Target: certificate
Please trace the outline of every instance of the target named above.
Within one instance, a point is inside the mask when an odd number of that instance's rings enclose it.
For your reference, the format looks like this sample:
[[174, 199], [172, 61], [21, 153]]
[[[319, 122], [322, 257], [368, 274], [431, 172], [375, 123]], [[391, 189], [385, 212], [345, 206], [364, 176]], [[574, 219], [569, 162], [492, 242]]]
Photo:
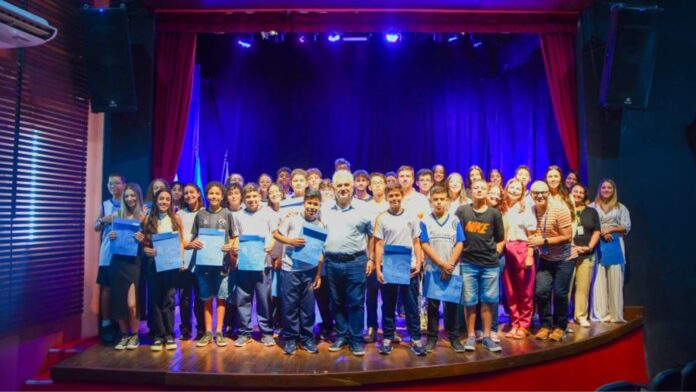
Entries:
[[116, 232], [116, 237], [111, 242], [111, 248], [112, 254], [118, 255], [129, 256], [133, 257], [137, 255], [138, 249], [138, 241], [134, 238], [134, 234], [140, 230], [141, 221], [133, 219], [113, 218], [112, 231]]
[[153, 241], [153, 246], [157, 253], [155, 257], [156, 268], [157, 272], [160, 272], [182, 268], [183, 264], [183, 257], [181, 247], [181, 243], [178, 232], [154, 234], [152, 239]]
[[225, 243], [225, 232], [223, 229], [201, 228], [199, 231], [197, 239], [199, 239], [203, 244], [203, 248], [196, 251], [196, 265], [200, 265], [222, 267], [225, 254], [220, 250]]
[[425, 281], [425, 294], [427, 298], [448, 302], [460, 304], [461, 303], [463, 284], [463, 278], [459, 275], [450, 275], [449, 279], [445, 281], [441, 280], [441, 273], [440, 269], [435, 267], [430, 271], [426, 272]]
[[614, 233], [612, 235], [612, 241], [606, 241], [602, 239], [600, 241], [600, 264], [605, 266], [612, 265], [625, 264], [624, 255], [621, 246], [621, 238], [620, 234]]
[[265, 266], [266, 253], [264, 248], [265, 246], [265, 242], [263, 237], [254, 235], [242, 235], [238, 238], [240, 242], [239, 249], [238, 265], [237, 268], [241, 271], [263, 271]]
[[302, 265], [313, 266], [317, 266], [327, 237], [327, 230], [315, 224], [308, 223], [304, 223], [302, 236], [305, 240], [305, 245], [301, 247], [295, 247], [291, 255], [291, 259], [293, 260], [293, 265], [297, 263], [302, 263], [297, 267], [302, 267]]
[[412, 249], [409, 247], [394, 245], [384, 245], [384, 255], [382, 263], [382, 273], [386, 283], [406, 285], [410, 284], [410, 278], [412, 255]]
[[304, 197], [294, 197], [296, 198], [286, 199], [281, 201], [279, 206], [281, 211], [284, 213], [295, 211], [299, 212], [302, 211], [303, 206], [304, 202]]

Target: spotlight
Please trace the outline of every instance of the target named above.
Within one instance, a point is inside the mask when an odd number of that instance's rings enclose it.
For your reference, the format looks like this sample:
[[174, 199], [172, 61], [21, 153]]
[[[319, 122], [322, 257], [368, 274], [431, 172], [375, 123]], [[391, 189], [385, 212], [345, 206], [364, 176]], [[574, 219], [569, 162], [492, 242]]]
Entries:
[[336, 32], [333, 32], [329, 34], [327, 38], [329, 42], [335, 43], [336, 42], [340, 41], [341, 39], [342, 38], [340, 33]]
[[299, 34], [298, 37], [298, 42], [302, 44], [307, 43], [309, 39], [308, 38], [305, 34]]
[[265, 32], [261, 32], [261, 36], [263, 40], [265, 40], [269, 41], [273, 43], [280, 43], [284, 42], [285, 36], [285, 34], [274, 30], [270, 30], [272, 31]]
[[401, 41], [401, 34], [392, 32], [385, 34], [385, 40], [389, 43], [393, 44]]
[[453, 35], [452, 35], [447, 38], [447, 42], [454, 42], [458, 40], [459, 39], [459, 35], [455, 34]]
[[252, 47], [251, 43], [245, 40], [241, 40], [241, 39], [237, 41], [237, 44], [242, 47], [247, 49]]
[[474, 36], [474, 34], [470, 34], [469, 36], [471, 44], [473, 48], [478, 48], [482, 46], [483, 44], [482, 40]]

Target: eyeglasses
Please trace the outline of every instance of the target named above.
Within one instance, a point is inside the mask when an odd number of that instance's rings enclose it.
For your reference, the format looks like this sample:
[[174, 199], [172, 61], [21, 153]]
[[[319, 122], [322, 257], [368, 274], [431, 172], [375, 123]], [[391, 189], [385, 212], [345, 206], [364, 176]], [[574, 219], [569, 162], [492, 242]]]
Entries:
[[536, 192], [538, 191], [531, 191], [531, 195], [534, 197], [539, 196], [547, 197], [550, 192], [548, 191], [542, 191]]

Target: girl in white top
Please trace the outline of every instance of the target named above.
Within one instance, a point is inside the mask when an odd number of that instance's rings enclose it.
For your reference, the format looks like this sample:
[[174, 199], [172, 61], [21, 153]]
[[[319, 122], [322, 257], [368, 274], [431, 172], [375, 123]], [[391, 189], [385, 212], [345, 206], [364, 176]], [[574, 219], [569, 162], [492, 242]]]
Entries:
[[445, 182], [445, 187], [447, 190], [450, 203], [450, 208], [449, 213], [454, 215], [459, 206], [472, 203], [470, 202], [472, 201], [468, 198], [463, 190], [464, 186], [463, 178], [460, 174], [456, 172], [452, 172], [447, 178]]
[[503, 202], [500, 209], [506, 222], [506, 229], [507, 239], [505, 247], [505, 265], [502, 276], [505, 293], [510, 311], [510, 321], [511, 329], [506, 334], [506, 338], [525, 339], [531, 327], [534, 304], [533, 302], [535, 275], [535, 267], [533, 249], [527, 245], [527, 235], [535, 231], [537, 224], [536, 217], [533, 212], [524, 201], [524, 186], [522, 182], [513, 178], [507, 183]]
[[146, 269], [148, 288], [148, 305], [151, 315], [151, 331], [155, 337], [154, 343], [150, 346], [152, 351], [161, 351], [163, 347], [170, 351], [178, 348], [174, 339], [174, 304], [176, 270], [157, 272], [154, 258], [158, 254], [153, 246], [153, 234], [177, 232], [181, 243], [181, 251], [183, 257], [183, 247], [182, 224], [181, 220], [173, 211], [171, 192], [167, 188], [156, 192], [153, 200], [154, 204], [146, 219], [144, 227], [144, 253], [148, 256]]
[[[193, 253], [193, 249], [186, 249], [191, 239], [191, 234], [196, 215], [200, 209], [204, 208], [200, 189], [196, 184], [188, 183], [183, 187], [182, 208], [177, 211], [177, 215], [180, 219], [183, 227], [182, 232], [185, 250], [184, 253], [184, 268], [179, 275], [177, 285], [179, 296], [179, 301], [181, 321], [180, 330], [180, 340], [187, 340], [191, 338], [192, 328], [192, 313], [191, 302], [194, 297], [196, 302], [193, 305], [193, 315], [195, 315], [197, 332], [196, 340], [200, 339], [205, 331], [203, 307], [203, 303], [200, 299], [198, 283], [197, 277], [193, 273], [194, 266], [190, 264]], [[174, 185], [172, 191], [174, 194]]]
[[631, 222], [628, 209], [619, 202], [617, 189], [613, 180], [608, 179], [601, 182], [594, 202], [589, 205], [596, 209], [599, 215], [601, 227], [601, 238], [600, 242], [619, 241], [623, 255], [623, 263], [612, 263], [600, 256], [597, 266], [597, 272], [593, 288], [592, 318], [604, 322], [624, 322], [623, 313], [623, 279], [626, 256], [624, 242], [624, 236], [628, 234], [631, 229]]

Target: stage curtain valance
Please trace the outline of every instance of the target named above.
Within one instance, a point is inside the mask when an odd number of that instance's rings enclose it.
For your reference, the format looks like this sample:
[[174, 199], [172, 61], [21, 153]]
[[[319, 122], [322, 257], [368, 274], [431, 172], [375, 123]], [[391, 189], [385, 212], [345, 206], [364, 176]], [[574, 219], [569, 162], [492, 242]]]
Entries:
[[577, 116], [574, 48], [573, 44], [577, 20], [576, 13], [492, 12], [474, 12], [431, 10], [405, 11], [373, 10], [330, 10], [323, 12], [286, 11], [206, 12], [161, 12], [157, 14], [156, 63], [156, 87], [154, 127], [153, 175], [172, 180], [175, 174], [185, 133], [195, 59], [196, 33], [237, 33], [275, 30], [290, 32], [320, 32], [335, 31], [365, 32], [384, 31], [502, 33], [540, 33], [546, 72], [554, 111], [567, 160], [571, 169], [577, 170], [579, 162], [577, 135]]

